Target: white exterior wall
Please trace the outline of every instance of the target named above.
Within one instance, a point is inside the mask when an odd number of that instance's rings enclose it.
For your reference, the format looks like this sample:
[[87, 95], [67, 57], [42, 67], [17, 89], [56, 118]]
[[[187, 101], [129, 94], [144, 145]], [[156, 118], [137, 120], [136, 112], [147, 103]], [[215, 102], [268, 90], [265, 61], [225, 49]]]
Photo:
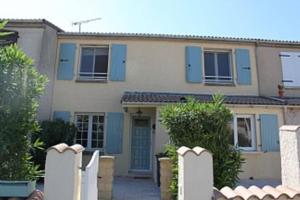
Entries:
[[14, 30], [18, 32], [19, 37], [17, 41], [17, 45], [30, 57], [33, 59], [34, 63], [40, 73], [47, 76], [49, 80], [45, 88], [45, 93], [41, 97], [39, 101], [38, 120], [49, 120], [51, 117], [51, 112], [53, 93], [54, 78], [55, 68], [56, 55], [57, 43], [57, 35], [56, 30], [46, 25], [37, 27], [14, 27], [13, 24], [7, 27], [10, 30]]

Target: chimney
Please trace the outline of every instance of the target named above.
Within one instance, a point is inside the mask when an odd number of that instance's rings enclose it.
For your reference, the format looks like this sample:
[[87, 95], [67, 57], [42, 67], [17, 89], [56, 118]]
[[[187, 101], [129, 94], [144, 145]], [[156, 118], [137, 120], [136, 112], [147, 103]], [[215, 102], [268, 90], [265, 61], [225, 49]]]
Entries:
[[280, 97], [284, 97], [284, 86], [281, 84], [279, 84], [278, 87], [278, 96]]

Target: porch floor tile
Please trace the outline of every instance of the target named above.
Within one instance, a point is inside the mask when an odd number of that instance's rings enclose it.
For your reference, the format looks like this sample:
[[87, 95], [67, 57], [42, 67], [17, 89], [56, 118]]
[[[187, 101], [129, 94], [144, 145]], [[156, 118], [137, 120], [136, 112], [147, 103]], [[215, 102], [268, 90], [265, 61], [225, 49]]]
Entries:
[[113, 192], [113, 200], [159, 200], [160, 198], [160, 191], [158, 186], [154, 183], [152, 179], [137, 179], [126, 177], [115, 177], [114, 179]]

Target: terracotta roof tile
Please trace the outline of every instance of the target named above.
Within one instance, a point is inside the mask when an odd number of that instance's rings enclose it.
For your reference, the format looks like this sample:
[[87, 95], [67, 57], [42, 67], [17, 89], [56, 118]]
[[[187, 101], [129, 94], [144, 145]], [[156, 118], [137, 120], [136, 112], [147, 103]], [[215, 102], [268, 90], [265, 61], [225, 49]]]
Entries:
[[[212, 95], [206, 94], [181, 93], [171, 93], [151, 92], [125, 92], [120, 100], [124, 104], [157, 104], [185, 102], [187, 97], [192, 97], [196, 99], [201, 102], [208, 102], [212, 101]], [[227, 95], [223, 97], [226, 104], [236, 104], [257, 105], [284, 105], [284, 102], [276, 99], [262, 96], [236, 95]]]
[[32, 193], [26, 200], [43, 200], [44, 199], [44, 195], [43, 192], [39, 190], [36, 190], [33, 192]]
[[248, 188], [246, 188], [242, 186], [237, 186], [234, 190], [229, 187], [224, 187], [220, 190], [218, 190], [214, 188], [214, 199], [217, 200], [296, 200], [300, 199], [300, 191], [295, 190], [295, 189], [280, 185], [275, 188], [270, 186], [266, 186], [261, 189], [256, 186], [251, 186]]

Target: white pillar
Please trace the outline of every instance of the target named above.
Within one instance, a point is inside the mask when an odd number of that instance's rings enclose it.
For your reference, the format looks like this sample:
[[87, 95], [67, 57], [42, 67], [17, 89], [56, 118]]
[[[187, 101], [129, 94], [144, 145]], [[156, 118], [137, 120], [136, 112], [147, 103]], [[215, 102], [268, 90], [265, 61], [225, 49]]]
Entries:
[[280, 128], [280, 141], [281, 163], [282, 186], [286, 186], [299, 190], [300, 188], [300, 136], [300, 126], [285, 125]]
[[213, 195], [213, 162], [211, 153], [205, 149], [198, 147], [191, 149], [183, 146], [177, 150], [178, 156], [178, 200], [211, 200]]
[[46, 163], [45, 172], [45, 184], [44, 188], [45, 196], [45, 200], [80, 200], [81, 182], [81, 172], [82, 152], [84, 149], [81, 145], [77, 145], [69, 146], [63, 143], [50, 147], [47, 151]]

